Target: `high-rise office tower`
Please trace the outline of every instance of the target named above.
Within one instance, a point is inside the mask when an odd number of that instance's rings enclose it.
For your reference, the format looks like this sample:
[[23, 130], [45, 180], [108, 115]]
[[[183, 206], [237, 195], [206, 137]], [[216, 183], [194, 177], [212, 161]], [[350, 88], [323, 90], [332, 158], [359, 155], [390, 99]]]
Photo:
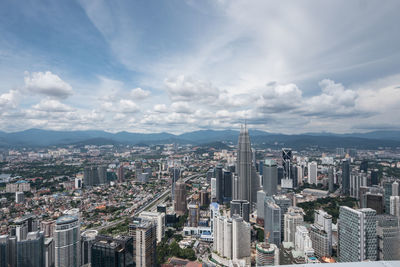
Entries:
[[263, 190], [259, 190], [257, 193], [257, 224], [264, 225], [264, 202], [266, 195], [266, 194]]
[[98, 236], [93, 244], [91, 248], [91, 266], [106, 267], [128, 267], [133, 266], [133, 246], [132, 237], [121, 237], [115, 238], [107, 236]]
[[266, 237], [269, 232], [268, 243], [272, 243], [280, 247], [281, 241], [281, 210], [279, 206], [275, 204], [273, 199], [272, 198], [267, 196], [265, 199], [264, 214], [264, 232]]
[[295, 239], [296, 227], [303, 224], [304, 220], [303, 213], [304, 213], [303, 209], [302, 209], [298, 207], [289, 207], [287, 213], [284, 214], [284, 241], [287, 242], [295, 242]]
[[375, 169], [371, 171], [371, 184], [374, 185], [378, 185], [379, 183], [379, 170], [377, 169]]
[[107, 183], [107, 166], [106, 166], [103, 165], [98, 167], [98, 174], [99, 184], [103, 184]]
[[40, 267], [45, 266], [45, 257], [44, 236], [44, 232], [34, 231], [36, 232], [29, 232], [25, 239], [17, 241], [15, 250], [17, 255], [8, 255], [15, 258], [16, 266], [25, 266]]
[[186, 214], [187, 210], [187, 201], [186, 190], [186, 186], [185, 182], [181, 181], [178, 181], [175, 186], [175, 191], [174, 208], [177, 215], [182, 215]]
[[280, 179], [281, 188], [293, 188], [292, 171], [292, 150], [289, 148], [282, 148], [282, 158], [283, 176], [281, 180]]
[[310, 162], [308, 165], [308, 183], [311, 184], [317, 184], [317, 163], [315, 162]]
[[329, 192], [334, 192], [334, 167], [332, 166], [330, 166], [328, 170], [328, 184]]
[[385, 213], [390, 214], [390, 198], [392, 195], [392, 182], [390, 181], [384, 181], [383, 184], [384, 191], [385, 205]]
[[348, 160], [344, 160], [342, 163], [342, 193], [346, 195], [349, 195], [350, 193], [350, 161]]
[[288, 179], [292, 176], [290, 176], [291, 168], [290, 169], [291, 165], [292, 157], [292, 152], [291, 148], [282, 148], [282, 162], [284, 178], [287, 179]]
[[356, 199], [360, 199], [360, 187], [366, 187], [367, 185], [367, 177], [366, 173], [360, 172], [362, 173], [351, 173], [350, 178], [350, 196], [356, 198]]
[[250, 257], [250, 252], [251, 232], [251, 228], [250, 224], [246, 222], [240, 217], [236, 215], [232, 217], [232, 255], [233, 259], [240, 259], [248, 257]]
[[223, 193], [223, 202], [225, 203], [229, 203], [232, 199], [232, 195], [233, 179], [232, 174], [230, 171], [224, 170], [223, 173], [224, 188]]
[[360, 171], [362, 171], [366, 173], [368, 172], [368, 160], [363, 160], [360, 165]]
[[54, 267], [55, 263], [55, 249], [54, 238], [50, 237], [46, 238], [45, 236], [44, 246], [45, 250], [45, 267]]
[[263, 191], [269, 196], [275, 195], [277, 192], [278, 175], [277, 170], [277, 165], [275, 161], [270, 159], [266, 159], [264, 162], [263, 167]]
[[55, 267], [76, 267], [80, 266], [80, 229], [79, 220], [77, 217], [69, 215], [64, 216], [60, 217], [56, 220], [56, 227], [54, 232], [55, 252]]
[[392, 184], [392, 196], [399, 196], [399, 183], [396, 181], [395, 180]]
[[297, 181], [298, 185], [302, 185], [303, 184], [304, 174], [304, 170], [302, 166], [298, 166], [296, 167], [297, 169]]
[[275, 204], [279, 206], [280, 207], [281, 217], [281, 241], [284, 240], [284, 215], [288, 210], [289, 207], [292, 206], [292, 201], [285, 195], [277, 195], [273, 197]]
[[384, 198], [382, 194], [380, 193], [376, 193], [366, 192], [368, 193], [364, 194], [362, 199], [360, 199], [360, 203], [364, 203], [361, 206], [361, 208], [370, 208], [376, 210], [377, 214], [383, 214], [384, 212]]
[[352, 262], [368, 260], [377, 260], [377, 247], [376, 224], [376, 211], [368, 208], [356, 210], [345, 206], [341, 206], [340, 209], [338, 230], [339, 232], [339, 262]]
[[216, 194], [217, 196], [216, 191], [216, 178], [211, 178], [211, 199], [215, 199], [216, 201]]
[[98, 234], [98, 231], [94, 230], [87, 230], [81, 234], [81, 265], [91, 264], [91, 253], [92, 245], [96, 242], [96, 238]]
[[200, 214], [199, 207], [197, 204], [190, 204], [188, 205], [189, 213], [189, 226], [192, 227], [198, 227], [199, 222], [199, 218]]
[[125, 180], [124, 171], [124, 167], [121, 163], [121, 166], [120, 164], [117, 170], [117, 174], [118, 182], [124, 182]]
[[[179, 180], [180, 176], [180, 168], [175, 166], [174, 168], [173, 166], [171, 173], [171, 199], [175, 200], [175, 192], [176, 182]], [[141, 169], [140, 172], [141, 174]]]
[[397, 217], [391, 215], [383, 214], [376, 216], [377, 222], [378, 249], [378, 260], [386, 260], [384, 261], [393, 260], [400, 260], [400, 248], [399, 244], [400, 240], [400, 234], [399, 221]]
[[298, 186], [298, 169], [296, 165], [292, 165], [291, 168], [291, 179], [293, 182], [293, 188], [297, 188]]
[[259, 188], [259, 178], [257, 174], [254, 166], [252, 163], [251, 151], [251, 147], [249, 135], [248, 130], [245, 125], [245, 127], [241, 129], [238, 142], [237, 163], [237, 169], [238, 179], [236, 184], [235, 182], [233, 186], [237, 188], [233, 190], [238, 195], [233, 196], [233, 199], [240, 200], [247, 200], [251, 205], [256, 203], [256, 195]]
[[227, 218], [223, 221], [224, 225], [223, 242], [223, 256], [229, 259], [232, 259], [233, 257], [232, 245], [233, 233], [233, 225], [232, 220], [231, 218]]
[[215, 177], [214, 176], [214, 171], [215, 170], [211, 169], [207, 171], [207, 177], [206, 175], [207, 183], [210, 184], [211, 184], [211, 178]]
[[224, 181], [223, 170], [223, 166], [220, 164], [218, 164], [215, 169], [216, 187], [216, 197], [217, 201], [219, 204], [223, 204], [224, 190]]
[[31, 214], [27, 214], [20, 218], [14, 220], [14, 224], [16, 225], [15, 229], [15, 233], [17, 240], [18, 241], [26, 239], [28, 233], [31, 232], [35, 232], [39, 230], [39, 222], [35, 216]]
[[315, 253], [319, 257], [330, 257], [332, 254], [332, 216], [322, 210], [316, 210], [314, 214], [314, 224], [311, 225], [310, 232], [310, 236]]
[[165, 213], [159, 212], [154, 212], [144, 211], [140, 213], [139, 217], [143, 219], [150, 220], [151, 220], [156, 224], [157, 234], [157, 243], [161, 242], [163, 237], [165, 236]]
[[248, 201], [244, 200], [232, 200], [230, 203], [230, 214], [232, 218], [234, 216], [232, 215], [237, 215], [243, 218], [244, 221], [249, 222], [250, 216], [250, 204]]
[[397, 217], [398, 218], [400, 218], [400, 196], [390, 196], [390, 214]]
[[136, 266], [141, 267], [151, 267], [156, 265], [156, 239], [157, 241], [156, 232], [156, 225], [153, 221], [139, 218], [134, 218], [133, 222], [129, 226], [129, 235], [133, 237], [133, 252], [134, 262]]
[[274, 244], [270, 244], [265, 242], [260, 243], [256, 244], [256, 265], [257, 267], [268, 266], [272, 266], [279, 265], [279, 251], [278, 247]]
[[0, 267], [7, 267], [11, 265], [11, 262], [9, 265], [9, 252], [10, 254], [9, 236], [7, 235], [0, 235]]
[[208, 206], [210, 203], [210, 191], [209, 193], [206, 189], [202, 189], [200, 192], [200, 206]]

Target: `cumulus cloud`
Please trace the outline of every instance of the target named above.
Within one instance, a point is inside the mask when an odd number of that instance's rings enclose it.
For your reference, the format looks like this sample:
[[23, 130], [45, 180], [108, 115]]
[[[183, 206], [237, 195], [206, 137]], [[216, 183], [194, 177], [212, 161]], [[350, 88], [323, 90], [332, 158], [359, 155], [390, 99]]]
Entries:
[[274, 113], [286, 111], [290, 111], [299, 107], [302, 103], [302, 91], [293, 83], [281, 85], [274, 83], [268, 83], [266, 87], [261, 90], [262, 94], [256, 103], [257, 107], [264, 113]]
[[167, 113], [168, 111], [168, 107], [164, 104], [155, 104], [153, 108], [155, 112], [160, 113]]
[[165, 84], [167, 88], [168, 94], [172, 102], [185, 101], [203, 103], [207, 102], [209, 103], [213, 102], [218, 99], [219, 93], [219, 89], [215, 87], [209, 82], [198, 80], [182, 75], [175, 78], [165, 80]]
[[150, 95], [150, 91], [141, 89], [142, 88], [136, 88], [131, 90], [130, 94], [134, 99], [141, 100], [146, 98]]
[[51, 112], [68, 112], [73, 110], [73, 108], [65, 104], [64, 104], [57, 100], [53, 99], [43, 99], [37, 104], [32, 107], [36, 110]]
[[25, 76], [24, 78], [25, 84], [25, 88], [30, 91], [34, 93], [40, 94], [52, 97], [64, 99], [73, 94], [72, 87], [66, 82], [61, 79], [58, 75], [54, 74], [49, 71], [44, 72], [32, 72], [34, 73], [25, 72]]
[[12, 108], [16, 108], [18, 100], [20, 95], [18, 91], [16, 90], [10, 90], [9, 92], [1, 94], [0, 97], [0, 111], [1, 109]]

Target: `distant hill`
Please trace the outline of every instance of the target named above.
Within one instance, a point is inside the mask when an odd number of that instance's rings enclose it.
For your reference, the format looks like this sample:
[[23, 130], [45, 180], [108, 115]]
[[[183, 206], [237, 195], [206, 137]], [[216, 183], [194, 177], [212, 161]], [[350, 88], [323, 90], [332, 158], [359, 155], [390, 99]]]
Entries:
[[[0, 147], [41, 147], [59, 145], [76, 145], [95, 144], [99, 145], [110, 144], [127, 144], [134, 145], [139, 144], [148, 145], [172, 143], [202, 145], [214, 145], [219, 148], [223, 148], [227, 147], [222, 141], [236, 144], [238, 139], [239, 131], [231, 130], [204, 130], [189, 132], [178, 135], [163, 132], [149, 134], [125, 132], [111, 133], [103, 131], [58, 131], [35, 129], [11, 133], [0, 132]], [[285, 146], [295, 148], [302, 148], [311, 146], [315, 146], [329, 148], [341, 147], [350, 148], [367, 148], [371, 149], [379, 147], [400, 147], [400, 131], [378, 131], [366, 133], [343, 134], [323, 133], [313, 133], [293, 135], [277, 134], [255, 130], [249, 130], [250, 138], [252, 143], [262, 147], [280, 147]]]

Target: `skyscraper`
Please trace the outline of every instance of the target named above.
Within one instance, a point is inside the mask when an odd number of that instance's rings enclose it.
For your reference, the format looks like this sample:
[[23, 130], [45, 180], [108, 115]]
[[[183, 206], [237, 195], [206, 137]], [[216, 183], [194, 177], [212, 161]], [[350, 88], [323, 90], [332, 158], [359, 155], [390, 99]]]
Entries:
[[93, 244], [91, 248], [91, 266], [104, 267], [133, 267], [133, 246], [132, 237], [122, 237], [114, 238], [107, 236], [98, 236]]
[[233, 181], [232, 174], [230, 171], [224, 170], [223, 173], [224, 187], [223, 202], [225, 203], [229, 203], [232, 199], [232, 193]]
[[188, 205], [189, 213], [189, 226], [192, 227], [198, 227], [199, 222], [199, 218], [200, 214], [199, 207], [197, 204], [190, 204]]
[[250, 216], [250, 204], [248, 201], [244, 200], [232, 200], [230, 203], [230, 214], [232, 218], [235, 215], [237, 215], [243, 218], [244, 221], [249, 222]]
[[280, 210], [281, 218], [281, 241], [284, 240], [284, 215], [288, 210], [291, 205], [292, 207], [292, 201], [285, 195], [277, 195], [273, 197], [275, 204], [279, 206]]
[[81, 264], [84, 265], [91, 263], [91, 253], [92, 245], [96, 242], [96, 238], [98, 234], [98, 231], [94, 230], [89, 230], [84, 232], [83, 232], [81, 236]]
[[263, 167], [263, 189], [267, 196], [271, 196], [276, 194], [277, 192], [278, 175], [277, 172], [277, 165], [275, 161], [270, 159], [266, 159], [264, 162]]
[[317, 184], [317, 163], [315, 162], [310, 162], [308, 165], [308, 183], [311, 184]]
[[268, 242], [274, 244], [278, 247], [280, 247], [281, 241], [281, 210], [279, 206], [274, 203], [273, 199], [267, 196], [265, 199], [264, 222], [264, 231], [265, 235], [269, 234]]
[[398, 218], [400, 218], [400, 196], [391, 196], [390, 199], [390, 214], [397, 217]]
[[376, 224], [376, 211], [369, 208], [356, 210], [342, 205], [340, 208], [338, 231], [339, 231], [339, 258], [340, 262], [352, 262], [368, 260], [377, 260], [377, 247]]
[[349, 195], [350, 193], [350, 161], [348, 160], [344, 160], [342, 163], [342, 193], [346, 195]]
[[158, 243], [162, 241], [162, 239], [165, 235], [165, 213], [161, 212], [156, 212], [144, 211], [140, 213], [139, 217], [143, 219], [151, 220], [156, 224], [157, 232], [157, 241]]
[[240, 217], [236, 215], [232, 217], [232, 253], [233, 259], [240, 259], [251, 256], [250, 255], [251, 230], [251, 228], [250, 224], [246, 222]]
[[287, 242], [295, 242], [295, 239], [296, 227], [303, 224], [304, 220], [303, 215], [303, 209], [296, 207], [289, 207], [288, 212], [284, 214], [284, 241]]
[[328, 170], [328, 184], [329, 192], [334, 192], [334, 167], [332, 166], [330, 166]]
[[125, 181], [124, 172], [124, 167], [122, 164], [118, 167], [117, 172], [118, 183], [119, 182], [123, 182]]
[[260, 243], [256, 244], [256, 266], [262, 267], [263, 266], [270, 266], [279, 265], [279, 251], [278, 247], [274, 244], [270, 244], [265, 242]]
[[17, 266], [24, 266], [41, 267], [45, 265], [45, 259], [44, 236], [44, 232], [34, 231], [36, 232], [29, 232], [24, 240], [17, 241], [16, 245], [16, 260]]
[[59, 217], [56, 222], [56, 227], [54, 232], [55, 250], [55, 267], [76, 267], [80, 266], [80, 227], [78, 218], [74, 216], [68, 215], [64, 215], [66, 216]]
[[248, 130], [245, 125], [245, 127], [241, 129], [238, 142], [237, 163], [237, 168], [238, 180], [234, 185], [237, 189], [232, 190], [238, 194], [232, 198], [236, 199], [241, 200], [246, 200], [250, 202], [248, 203], [255, 204], [256, 202], [256, 195], [259, 188], [259, 179], [256, 172], [255, 168], [252, 162], [251, 146], [250, 141]]
[[216, 197], [217, 201], [219, 204], [223, 204], [224, 190], [224, 181], [223, 170], [223, 166], [220, 164], [218, 164], [215, 169], [216, 187]]
[[187, 205], [186, 186], [185, 182], [181, 181], [178, 181], [175, 186], [175, 191], [174, 208], [177, 215], [184, 215], [187, 211]]
[[399, 244], [400, 240], [400, 234], [399, 221], [397, 217], [391, 215], [384, 214], [376, 216], [377, 222], [378, 249], [378, 260], [400, 260], [400, 248]]
[[151, 267], [156, 265], [156, 239], [157, 241], [156, 232], [156, 225], [153, 221], [139, 218], [134, 218], [133, 222], [129, 226], [129, 233], [133, 238], [133, 251], [134, 263], [139, 267]]
[[311, 225], [310, 232], [310, 237], [312, 241], [312, 245], [314, 249], [316, 256], [321, 257], [327, 257], [331, 256], [332, 252], [332, 216], [322, 210], [316, 210], [314, 214], [314, 224]]
[[292, 149], [290, 148], [282, 148], [282, 159], [283, 173], [284, 179], [288, 179], [292, 176], [290, 175], [291, 169], [292, 153]]

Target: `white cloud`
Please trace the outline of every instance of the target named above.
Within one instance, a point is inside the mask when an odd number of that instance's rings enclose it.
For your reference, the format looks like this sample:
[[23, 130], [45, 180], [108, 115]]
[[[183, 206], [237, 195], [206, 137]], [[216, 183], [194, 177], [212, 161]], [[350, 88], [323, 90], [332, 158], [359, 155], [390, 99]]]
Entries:
[[167, 91], [170, 98], [173, 102], [181, 101], [185, 101], [203, 103], [211, 103], [218, 99], [219, 93], [218, 88], [214, 87], [211, 83], [199, 80], [194, 79], [190, 77], [185, 77], [183, 74], [175, 78], [165, 80], [165, 84], [167, 87]]
[[167, 113], [168, 111], [168, 107], [164, 104], [155, 104], [153, 108], [155, 112], [162, 113]]
[[33, 108], [40, 111], [57, 112], [68, 112], [73, 110], [73, 108], [60, 102], [60, 101], [53, 99], [42, 99], [41, 102], [33, 106]]
[[12, 108], [16, 108], [20, 95], [18, 91], [16, 90], [10, 90], [9, 92], [1, 94], [0, 97], [0, 111], [1, 109]]
[[150, 91], [141, 89], [142, 88], [134, 88], [136, 89], [132, 89], [130, 94], [131, 94], [132, 97], [136, 100], [141, 100], [146, 98], [150, 95]]
[[66, 98], [71, 95], [72, 95], [73, 91], [71, 86], [60, 78], [58, 75], [54, 74], [49, 71], [44, 72], [32, 72], [34, 73], [25, 72], [25, 76], [24, 78], [25, 84], [25, 88], [31, 92], [40, 94], [52, 97], [61, 98]]

